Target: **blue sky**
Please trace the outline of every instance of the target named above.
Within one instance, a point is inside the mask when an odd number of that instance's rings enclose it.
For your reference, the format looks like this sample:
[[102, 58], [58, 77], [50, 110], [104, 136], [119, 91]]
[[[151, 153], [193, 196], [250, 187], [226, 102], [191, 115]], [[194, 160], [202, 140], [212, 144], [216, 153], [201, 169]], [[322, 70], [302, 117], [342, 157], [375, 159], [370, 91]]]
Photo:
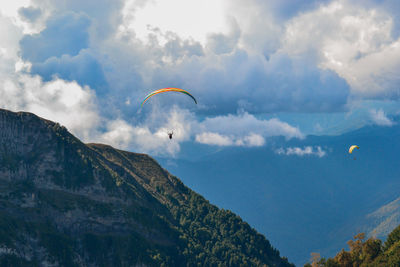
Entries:
[[[119, 148], [156, 155], [178, 156], [184, 142], [199, 143], [214, 147], [265, 147], [272, 136], [302, 139], [308, 135], [341, 134], [370, 123], [389, 128], [400, 114], [400, 6], [397, 0], [278, 1], [196, 0], [112, 0], [87, 1], [67, 0], [21, 0], [4, 2], [0, 8], [0, 107], [17, 111], [21, 110], [33, 112], [43, 117], [59, 122], [84, 141], [108, 143]], [[153, 98], [140, 110], [140, 103], [150, 91], [165, 87], [180, 87], [189, 91], [198, 99], [198, 105], [183, 95], [165, 94]], [[165, 133], [174, 129], [174, 138], [172, 143]]]

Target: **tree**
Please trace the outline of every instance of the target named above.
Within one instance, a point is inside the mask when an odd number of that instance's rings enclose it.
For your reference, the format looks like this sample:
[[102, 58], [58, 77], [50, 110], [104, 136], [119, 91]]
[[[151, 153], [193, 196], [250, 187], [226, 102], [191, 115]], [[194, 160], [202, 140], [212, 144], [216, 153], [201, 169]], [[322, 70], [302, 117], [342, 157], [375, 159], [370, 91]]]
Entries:
[[362, 254], [363, 262], [371, 262], [381, 253], [382, 249], [382, 241], [375, 238], [370, 238], [363, 244], [362, 249]]
[[388, 236], [384, 244], [384, 249], [385, 251], [389, 249], [393, 244], [399, 241], [400, 241], [400, 225], [394, 229]]
[[319, 262], [321, 258], [320, 253], [312, 252], [311, 255], [311, 266], [314, 267], [320, 267]]
[[341, 267], [353, 267], [353, 262], [351, 254], [343, 249], [333, 258], [338, 262]]

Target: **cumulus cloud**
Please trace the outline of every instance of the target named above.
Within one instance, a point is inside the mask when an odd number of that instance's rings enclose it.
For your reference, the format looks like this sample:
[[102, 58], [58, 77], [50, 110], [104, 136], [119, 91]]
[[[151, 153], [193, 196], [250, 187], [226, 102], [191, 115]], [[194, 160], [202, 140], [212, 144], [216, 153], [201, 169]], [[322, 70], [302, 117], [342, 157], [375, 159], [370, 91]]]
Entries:
[[[285, 122], [283, 122], [276, 118], [272, 118], [267, 120], [257, 118], [253, 115], [246, 112], [242, 112], [236, 115], [231, 114], [224, 116], [208, 117], [198, 125], [199, 131], [204, 132], [218, 133], [222, 135], [228, 136], [230, 135], [243, 137], [252, 135], [253, 134], [266, 137], [277, 136], [283, 136], [289, 139], [294, 138], [298, 138], [300, 139], [304, 137], [300, 130], [296, 127], [294, 127]], [[254, 141], [255, 143], [259, 143], [258, 141]], [[250, 137], [249, 139], [255, 140]]]
[[[207, 118], [202, 121], [197, 120], [195, 115], [189, 111], [175, 106], [172, 110], [165, 112], [155, 107], [152, 113], [146, 119], [147, 123], [139, 125], [130, 125], [125, 121], [114, 120], [109, 122], [106, 127], [106, 132], [99, 137], [100, 141], [109, 143], [124, 148], [134, 148], [144, 152], [155, 154], [162, 154], [176, 155], [180, 150], [180, 146], [182, 142], [193, 141], [204, 144], [218, 146], [230, 146], [257, 147], [265, 145], [267, 138], [274, 136], [284, 136], [288, 139], [293, 138], [304, 138], [299, 129], [277, 119], [264, 120], [258, 119], [251, 115], [245, 112], [237, 115], [232, 115], [221, 117]], [[173, 130], [173, 140], [169, 140], [167, 133]]]
[[231, 114], [224, 116], [209, 117], [200, 122], [196, 122], [192, 128], [195, 129], [195, 141], [204, 144], [222, 146], [234, 146], [255, 147], [265, 145], [267, 138], [274, 136], [283, 136], [287, 139], [296, 138], [302, 139], [304, 136], [298, 128], [292, 126], [285, 122], [283, 122], [276, 118], [272, 118], [267, 120], [263, 119], [259, 119], [252, 115], [246, 112], [242, 112], [236, 115]]
[[145, 41], [149, 34], [149, 28], [156, 27], [165, 32], [172, 32], [177, 33], [185, 39], [193, 38], [204, 44], [206, 37], [209, 32], [216, 33], [224, 31], [225, 27], [224, 0], [216, 1], [211, 0], [195, 1], [190, 1], [170, 0], [167, 2], [160, 0], [154, 0], [152, 1], [126, 1], [122, 11], [123, 15], [123, 29], [129, 29], [134, 30], [138, 38]]
[[237, 22], [234, 18], [231, 18], [230, 21], [231, 26], [230, 28], [230, 32], [226, 34], [222, 33], [213, 33], [208, 35], [207, 40], [206, 47], [211, 50], [214, 54], [224, 54], [229, 53], [233, 51], [237, 45], [241, 34], [239, 26]]
[[241, 145], [246, 146], [262, 146], [265, 144], [265, 140], [261, 135], [252, 133], [251, 134], [244, 137], [242, 141], [241, 139], [240, 141], [236, 143], [241, 146]]
[[128, 124], [125, 120], [118, 120], [108, 121], [106, 127], [106, 131], [98, 136], [97, 135], [96, 141], [106, 143], [121, 149], [134, 149], [138, 151], [160, 155], [176, 155], [180, 149], [179, 141], [172, 142], [168, 138], [167, 134], [162, 129], [152, 132], [147, 126], [135, 126]]
[[37, 8], [31, 0], [20, 0], [18, 1], [4, 1], [0, 7], [0, 14], [12, 20], [12, 23], [20, 29], [22, 33], [27, 34], [34, 34], [40, 32], [45, 26], [45, 21], [50, 13], [46, 9], [44, 12], [39, 8]]
[[[87, 85], [112, 99], [108, 105], [118, 106], [128, 98], [137, 99], [151, 88], [174, 86], [188, 88], [201, 99], [201, 113], [220, 114], [234, 113], [241, 106], [253, 113], [284, 111], [319, 112], [343, 111], [351, 93], [363, 97], [396, 97], [397, 70], [397, 41], [392, 37], [393, 21], [390, 14], [371, 5], [360, 8], [360, 3], [351, 4], [347, 1], [310, 1], [306, 3], [282, 1], [271, 1], [264, 3], [254, 0], [244, 4], [239, 1], [224, 2], [224, 9], [218, 9], [219, 17], [225, 18], [228, 13], [231, 19], [221, 22], [222, 28], [207, 28], [209, 33], [205, 41], [189, 37], [178, 27], [163, 28], [164, 24], [155, 20], [150, 21], [153, 25], [146, 28], [147, 43], [141, 39], [139, 25], [147, 12], [159, 10], [164, 5], [160, 2], [136, 1], [116, 1], [111, 5], [106, 0], [79, 6], [77, 1], [39, 1], [35, 7], [24, 7], [19, 13], [25, 13], [29, 10], [52, 11], [54, 15], [47, 20], [46, 29], [34, 36], [25, 36], [21, 42], [23, 59], [33, 61], [32, 72], [41, 75], [47, 80], [54, 74], [61, 78]], [[184, 20], [188, 23], [206, 10], [199, 8], [194, 10], [188, 7], [187, 13], [196, 12]], [[88, 70], [92, 65], [96, 71], [95, 75], [100, 77], [97, 83], [95, 77], [89, 77]], [[178, 26], [188, 26], [181, 22]]]
[[282, 51], [292, 56], [302, 56], [306, 55], [322, 68], [333, 70], [351, 86], [352, 95], [363, 98], [387, 98], [398, 99], [400, 95], [398, 85], [400, 81], [397, 74], [400, 69], [400, 39], [396, 39], [393, 35], [393, 17], [383, 9], [369, 5], [366, 9], [359, 3], [358, 5], [346, 0], [337, 0], [295, 17], [287, 24]]
[[10, 79], [4, 80], [0, 89], [0, 107], [10, 109], [16, 111], [22, 110], [31, 112], [47, 119], [59, 122], [67, 127], [73, 133], [85, 140], [89, 140], [93, 132], [98, 125], [100, 118], [97, 112], [96, 98], [94, 93], [87, 87], [82, 87], [75, 82], [68, 82], [58, 79], [47, 82], [43, 82], [39, 76], [21, 75], [17, 75]]
[[394, 122], [390, 120], [382, 109], [377, 110], [375, 109], [371, 109], [370, 112], [370, 116], [373, 122], [380, 126], [391, 126], [395, 123]]
[[[303, 138], [303, 135], [298, 128], [292, 126], [275, 118], [268, 120], [261, 120], [245, 112], [237, 115], [230, 115], [221, 117], [207, 118], [200, 122], [193, 113], [187, 110], [175, 106], [172, 110], [165, 112], [155, 107], [150, 115], [146, 119], [147, 123], [139, 125], [130, 125], [125, 121], [109, 121], [106, 128], [106, 132], [99, 137], [100, 141], [109, 143], [124, 148], [134, 148], [147, 153], [176, 155], [180, 150], [180, 145], [182, 142], [193, 141], [204, 144], [218, 146], [230, 146], [257, 147], [265, 145], [267, 138], [273, 136], [284, 136], [288, 139], [293, 138]], [[169, 140], [167, 133], [173, 131], [173, 139]]]
[[217, 133], [207, 132], [200, 134], [196, 135], [196, 136], [195, 140], [200, 143], [205, 144], [221, 146], [229, 146], [233, 145], [234, 141], [233, 143], [232, 137], [221, 135]]
[[99, 115], [99, 111], [95, 92], [87, 86], [82, 86], [74, 81], [69, 82], [58, 78], [49, 79], [48, 81], [44, 81], [40, 76], [29, 73], [32, 64], [23, 60], [19, 51], [19, 42], [23, 37], [24, 27], [19, 26], [18, 21], [6, 17], [0, 16], [0, 31], [5, 38], [0, 39], [0, 59], [0, 107], [16, 111], [28, 111], [50, 120], [56, 121], [64, 125], [73, 133], [84, 140], [89, 141], [96, 133], [98, 127], [102, 119]]
[[[211, 27], [205, 41], [194, 39], [181, 34], [179, 28], [168, 29], [156, 24], [147, 28], [147, 42], [142, 41], [137, 24], [143, 14], [152, 4], [145, 1], [133, 1], [117, 2], [110, 7], [101, 1], [95, 6], [89, 4], [80, 8], [75, 1], [58, 5], [47, 2], [37, 7], [44, 11], [49, 4], [54, 10], [55, 16], [48, 19], [47, 28], [37, 35], [24, 37], [21, 43], [23, 58], [33, 61], [32, 73], [38, 74], [49, 80], [54, 74], [63, 79], [75, 80], [82, 85], [90, 85], [98, 94], [101, 102], [104, 94], [108, 99], [103, 107], [111, 110], [117, 107], [126, 116], [133, 115], [122, 104], [127, 98], [137, 99], [146, 94], [152, 88], [171, 86], [186, 88], [199, 97], [199, 112], [206, 114], [221, 115], [235, 112], [239, 108], [244, 108], [252, 113], [283, 111], [296, 111], [310, 112], [343, 110], [349, 95], [349, 88], [346, 82], [334, 72], [321, 69], [301, 59], [292, 58], [286, 54], [278, 51], [284, 24], [276, 21], [270, 9], [257, 1], [252, 1], [245, 7], [238, 2], [224, 3], [229, 7], [225, 10], [230, 16], [221, 29]], [[109, 30], [106, 35], [98, 32], [105, 22]], [[250, 10], [253, 15], [250, 19], [241, 11]], [[181, 107], [190, 108], [184, 101], [179, 101]], [[132, 107], [137, 107], [140, 101], [131, 101]], [[95, 75], [88, 75], [91, 67], [95, 70]], [[56, 49], [51, 44], [62, 42]], [[297, 9], [302, 10], [306, 6], [298, 5]], [[196, 16], [205, 10], [196, 10]], [[58, 33], [51, 34], [58, 28]], [[93, 76], [99, 75], [97, 81]], [[58, 24], [64, 25], [61, 29]], [[221, 13], [220, 17], [226, 17]]]
[[[177, 107], [164, 109], [159, 105], [148, 105], [149, 112], [143, 114], [143, 122], [133, 124], [119, 117], [103, 117], [101, 113], [98, 96], [94, 90], [73, 74], [79, 71], [85, 72], [85, 64], [80, 64], [85, 57], [91, 61], [91, 53], [86, 45], [82, 46], [76, 55], [69, 55], [67, 50], [48, 51], [42, 50], [36, 58], [25, 57], [33, 62], [22, 61], [16, 48], [22, 36], [22, 29], [18, 28], [10, 20], [5, 19], [3, 25], [4, 33], [15, 36], [12, 42], [4, 45], [5, 49], [10, 48], [10, 52], [3, 55], [11, 64], [12, 68], [7, 66], [0, 73], [4, 77], [0, 91], [0, 106], [8, 109], [29, 111], [45, 118], [59, 122], [64, 125], [74, 134], [85, 141], [103, 142], [121, 148], [156, 154], [165, 154], [174, 155], [180, 151], [180, 146], [182, 142], [194, 140], [201, 143], [213, 145], [250, 146], [261, 146], [265, 144], [265, 139], [271, 136], [282, 135], [288, 138], [303, 138], [300, 130], [276, 119], [264, 120], [258, 119], [254, 116], [245, 112], [236, 115], [218, 116], [200, 121], [191, 111]], [[36, 36], [31, 38], [25, 37], [25, 42], [33, 42], [39, 45], [44, 41], [51, 31], [51, 27], [41, 36]], [[175, 131], [173, 141], [169, 140], [166, 133], [171, 130]], [[46, 71], [51, 65], [56, 76], [50, 75], [52, 71]], [[42, 76], [34, 75], [41, 72]], [[82, 16], [77, 16], [77, 22]], [[98, 80], [102, 75], [97, 75]], [[245, 126], [248, 131], [243, 131]], [[72, 26], [76, 23], [72, 20]]]
[[[98, 136], [98, 140], [125, 149], [133, 149], [136, 151], [160, 155], [170, 155], [175, 156], [180, 150], [180, 143], [191, 140], [192, 131], [192, 127], [195, 122], [192, 114], [186, 110], [182, 110], [175, 106], [175, 108], [166, 113], [156, 109], [151, 115], [147, 117], [147, 123], [145, 124], [132, 125], [125, 121], [120, 119], [108, 121], [106, 126], [105, 133]], [[173, 139], [170, 140], [167, 133], [173, 131]]]
[[253, 147], [257, 147], [265, 145], [265, 140], [263, 136], [256, 134], [252, 133], [246, 136], [242, 137], [236, 137], [233, 135], [227, 136], [216, 133], [210, 132], [204, 132], [206, 133], [197, 134], [195, 137], [195, 141], [203, 144], [221, 146], [236, 146]]
[[[221, 24], [202, 29], [203, 38], [185, 34], [181, 28], [169, 28], [157, 23], [146, 28], [146, 41], [142, 37], [138, 24], [146, 12], [158, 10], [165, 4], [160, 3], [156, 10], [148, 9], [158, 1], [109, 0], [89, 1], [83, 5], [79, 0], [34, 0], [12, 10], [15, 18], [0, 16], [0, 32], [7, 38], [0, 40], [0, 76], [4, 85], [1, 93], [4, 97], [1, 103], [5, 107], [28, 110], [61, 122], [81, 138], [96, 138], [123, 148], [130, 148], [153, 153], [179, 153], [179, 143], [193, 140], [204, 144], [223, 146], [262, 146], [273, 136], [284, 136], [288, 139], [305, 137], [299, 128], [274, 118], [262, 118], [266, 113], [287, 111], [294, 112], [334, 112], [346, 110], [349, 98], [396, 98], [398, 93], [399, 42], [393, 33], [396, 25], [393, 15], [384, 8], [376, 8], [376, 3], [371, 0], [363, 7], [358, 1], [310, 1], [306, 3], [287, 1], [235, 1], [224, 2], [224, 9], [212, 9], [223, 13], [211, 14], [201, 3], [196, 11], [188, 4], [186, 18], [187, 26], [192, 19], [215, 16]], [[137, 114], [140, 102], [149, 91], [168, 86], [185, 88], [195, 95], [200, 104], [194, 105], [184, 97], [163, 96], [156, 98]], [[370, 114], [375, 120], [387, 125], [386, 116], [378, 111]], [[174, 142], [170, 142], [165, 133], [174, 128]], [[27, 26], [40, 30], [27, 33]], [[72, 102], [71, 93], [77, 96]]]
[[1, 36], [5, 36], [8, 38], [0, 38], [0, 77], [3, 78], [15, 72], [15, 65], [17, 61], [18, 63], [19, 58], [18, 54], [19, 48], [19, 41], [23, 35], [22, 30], [18, 26], [13, 23], [12, 19], [4, 16], [0, 15], [0, 32]]
[[284, 148], [280, 148], [276, 150], [275, 149], [275, 153], [281, 155], [288, 155], [305, 156], [314, 155], [320, 157], [320, 158], [325, 156], [326, 155], [326, 151], [325, 151], [319, 146], [317, 146], [314, 148], [310, 146], [307, 146], [303, 148], [297, 147], [289, 147], [285, 149]]

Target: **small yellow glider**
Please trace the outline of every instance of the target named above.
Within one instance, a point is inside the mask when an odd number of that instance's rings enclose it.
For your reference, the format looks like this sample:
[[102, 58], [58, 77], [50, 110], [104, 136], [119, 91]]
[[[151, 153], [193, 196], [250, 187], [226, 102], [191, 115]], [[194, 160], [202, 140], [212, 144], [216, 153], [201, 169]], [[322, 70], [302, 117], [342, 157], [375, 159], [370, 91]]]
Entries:
[[349, 149], [349, 153], [351, 154], [355, 148], [359, 149], [360, 148], [356, 145], [352, 145]]

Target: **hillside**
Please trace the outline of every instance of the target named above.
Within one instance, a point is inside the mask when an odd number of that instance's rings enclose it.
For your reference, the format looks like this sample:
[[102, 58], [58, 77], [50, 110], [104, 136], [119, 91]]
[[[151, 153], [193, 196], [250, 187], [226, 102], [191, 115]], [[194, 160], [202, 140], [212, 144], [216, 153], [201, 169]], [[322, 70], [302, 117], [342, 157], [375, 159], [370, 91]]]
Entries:
[[[400, 120], [390, 127], [369, 126], [338, 136], [309, 136], [302, 140], [296, 139], [270, 138], [265, 146], [252, 148], [242, 147], [229, 147], [212, 150], [204, 145], [185, 144], [188, 148], [183, 147], [181, 155], [176, 159], [156, 158], [191, 188], [195, 190], [217, 205], [229, 209], [238, 214], [263, 234], [285, 255], [298, 266], [302, 266], [309, 260], [311, 252], [318, 252], [326, 256], [333, 256], [350, 237], [359, 232], [370, 233], [390, 216], [394, 220], [396, 212], [377, 217], [365, 217], [399, 198], [400, 179], [399, 181], [400, 168], [398, 152], [400, 148]], [[315, 152], [318, 145], [326, 154], [322, 157], [315, 155], [288, 155], [275, 153], [279, 149], [312, 147]], [[349, 144], [357, 144], [361, 148], [353, 155], [348, 155]], [[395, 224], [391, 223], [385, 226], [385, 234], [392, 230]], [[186, 151], [197, 151], [195, 156]]]
[[232, 212], [218, 208], [184, 185], [180, 180], [169, 173], [149, 156], [118, 150], [103, 144], [84, 144], [57, 123], [42, 119], [33, 114], [0, 110], [0, 265], [5, 266], [293, 266], [274, 249], [266, 238], [257, 232]]

